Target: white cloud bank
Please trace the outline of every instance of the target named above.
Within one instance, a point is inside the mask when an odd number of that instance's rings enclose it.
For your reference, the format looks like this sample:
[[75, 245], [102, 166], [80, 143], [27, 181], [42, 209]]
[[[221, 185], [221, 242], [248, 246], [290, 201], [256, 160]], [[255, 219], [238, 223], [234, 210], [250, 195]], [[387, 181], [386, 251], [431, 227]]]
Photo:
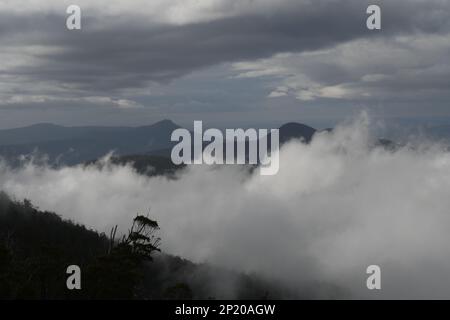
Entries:
[[[164, 251], [197, 261], [206, 261], [243, 271], [252, 271], [297, 286], [325, 283], [336, 285], [358, 298], [450, 298], [450, 153], [435, 146], [413, 150], [405, 148], [394, 152], [369, 148], [368, 122], [363, 118], [351, 124], [340, 127], [333, 133], [322, 133], [309, 145], [293, 142], [283, 147], [280, 156], [280, 173], [275, 176], [246, 175], [238, 166], [224, 166], [220, 168], [193, 166], [181, 173], [178, 180], [138, 176], [130, 167], [107, 167], [103, 169], [78, 167], [55, 170], [30, 165], [15, 171], [3, 166], [0, 171], [0, 188], [19, 199], [27, 198], [42, 209], [53, 210], [65, 217], [106, 232], [117, 222], [124, 231], [136, 212], [145, 213], [151, 207], [151, 216], [160, 222]], [[382, 290], [378, 292], [366, 290], [366, 267], [372, 264], [380, 265], [382, 274]]]
[[429, 99], [440, 99], [444, 96], [448, 96], [448, 81], [450, 69], [446, 66], [450, 47], [450, 36], [447, 32], [443, 34], [418, 34], [394, 36], [390, 38], [356, 39], [330, 48], [296, 53], [279, 53], [269, 58], [233, 63], [233, 69], [237, 73], [236, 77], [247, 78], [269, 77], [274, 79], [275, 88], [270, 92], [269, 97], [274, 98], [290, 94], [299, 100], [308, 101], [324, 98], [341, 99], [359, 99], [364, 100], [389, 96], [391, 98], [409, 100], [420, 92], [430, 92]]

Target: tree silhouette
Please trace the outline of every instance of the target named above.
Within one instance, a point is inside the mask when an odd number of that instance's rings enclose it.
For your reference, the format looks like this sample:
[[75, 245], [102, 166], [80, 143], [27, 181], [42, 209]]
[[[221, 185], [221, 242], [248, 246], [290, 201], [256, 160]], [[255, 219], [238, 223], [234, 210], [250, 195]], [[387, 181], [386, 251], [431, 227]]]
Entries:
[[151, 254], [156, 251], [160, 252], [159, 246], [161, 241], [161, 239], [155, 235], [156, 231], [160, 229], [156, 221], [152, 220], [147, 217], [140, 215], [138, 215], [134, 218], [132, 226], [128, 233], [128, 235], [123, 237], [121, 242], [119, 242], [118, 247], [124, 246], [129, 248], [130, 252], [137, 258], [143, 260], [152, 260]]
[[143, 276], [143, 262], [152, 260], [152, 254], [157, 251], [160, 251], [159, 247], [161, 239], [155, 235], [159, 228], [157, 222], [141, 215], [137, 215], [133, 220], [133, 223], [127, 235], [124, 235], [120, 241], [115, 242], [115, 237], [117, 230], [117, 226], [111, 230], [110, 242], [110, 246], [107, 254], [98, 258], [88, 269], [88, 280], [86, 289], [90, 298], [99, 299], [133, 299], [139, 297], [139, 290], [138, 285]]

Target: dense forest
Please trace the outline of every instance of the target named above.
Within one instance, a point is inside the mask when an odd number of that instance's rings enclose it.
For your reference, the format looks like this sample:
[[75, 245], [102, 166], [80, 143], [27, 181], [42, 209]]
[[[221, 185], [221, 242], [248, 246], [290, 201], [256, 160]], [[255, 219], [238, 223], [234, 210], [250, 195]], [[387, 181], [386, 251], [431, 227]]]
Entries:
[[[266, 298], [294, 298], [291, 292], [253, 275], [247, 275], [205, 264], [196, 264], [184, 259], [160, 252], [160, 231], [157, 222], [139, 214], [131, 221], [129, 230], [122, 236], [116, 236], [117, 228], [107, 235], [63, 219], [55, 213], [42, 211], [32, 205], [29, 200], [15, 201], [4, 193], [0, 193], [0, 299], [213, 299], [228, 298], [245, 299]], [[69, 265], [77, 265], [81, 268], [82, 281], [81, 290], [69, 290], [66, 285], [67, 275], [66, 270]]]

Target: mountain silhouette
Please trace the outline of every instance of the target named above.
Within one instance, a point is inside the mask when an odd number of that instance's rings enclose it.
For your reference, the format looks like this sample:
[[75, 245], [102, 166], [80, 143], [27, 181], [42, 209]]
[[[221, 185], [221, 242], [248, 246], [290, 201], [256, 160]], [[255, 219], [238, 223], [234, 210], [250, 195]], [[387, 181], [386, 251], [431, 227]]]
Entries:
[[[22, 156], [33, 156], [38, 158], [45, 155], [51, 165], [74, 165], [96, 160], [113, 151], [116, 157], [145, 155], [150, 156], [159, 156], [170, 158], [171, 149], [176, 142], [171, 142], [170, 136], [174, 129], [181, 128], [172, 121], [166, 119], [150, 125], [135, 127], [114, 127], [92, 126], [68, 127], [47, 123], [42, 123], [20, 128], [0, 130], [0, 156], [12, 163], [18, 163], [18, 159]], [[290, 122], [280, 127], [280, 145], [292, 139], [300, 139], [308, 144], [317, 130], [301, 123]], [[156, 162], [154, 158], [149, 158], [150, 163]], [[162, 162], [158, 158], [157, 163]], [[140, 158], [140, 162], [144, 161]]]
[[[85, 164], [94, 163], [100, 158], [111, 152], [114, 152], [114, 164], [132, 163], [138, 171], [151, 175], [170, 174], [182, 167], [174, 167], [170, 158], [172, 147], [179, 142], [171, 142], [171, 135], [174, 130], [181, 127], [170, 120], [162, 120], [151, 125], [132, 127], [104, 127], [100, 126], [66, 127], [48, 123], [42, 123], [20, 128], [0, 130], [0, 157], [7, 160], [13, 166], [21, 163], [23, 156], [38, 158], [45, 156], [49, 164], [55, 166]], [[304, 124], [295, 122], [289, 122], [279, 127], [280, 146], [293, 139], [297, 139], [306, 143], [310, 143], [314, 135], [318, 130]], [[392, 150], [396, 147], [395, 143], [386, 139], [380, 139], [376, 145]], [[246, 158], [248, 158], [249, 142], [246, 140]], [[332, 132], [334, 129], [327, 129], [322, 131]], [[224, 155], [226, 155], [226, 149], [224, 144]], [[203, 147], [209, 144], [204, 142]], [[235, 155], [237, 150], [235, 144]], [[269, 142], [271, 137], [269, 132]]]
[[279, 130], [280, 145], [292, 139], [298, 139], [302, 140], [307, 143], [311, 142], [313, 135], [318, 131], [313, 128], [303, 124], [294, 122], [290, 122], [281, 126]]
[[152, 150], [171, 148], [170, 134], [179, 126], [169, 120], [163, 120], [152, 125], [135, 127], [97, 127], [93, 126], [79, 127], [67, 127], [50, 124], [39, 124], [21, 128], [0, 130], [0, 156], [14, 162], [19, 157], [25, 155], [46, 155], [50, 164], [72, 165], [82, 163], [99, 158], [112, 151], [117, 155], [144, 154]]

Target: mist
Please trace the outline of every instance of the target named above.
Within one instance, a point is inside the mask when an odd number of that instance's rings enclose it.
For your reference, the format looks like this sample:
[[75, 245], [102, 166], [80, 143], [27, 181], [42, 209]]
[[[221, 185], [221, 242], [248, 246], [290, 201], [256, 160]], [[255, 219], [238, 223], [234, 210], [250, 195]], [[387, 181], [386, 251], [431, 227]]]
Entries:
[[[82, 166], [55, 168], [29, 163], [15, 170], [4, 163], [0, 166], [0, 189], [17, 199], [28, 198], [41, 209], [53, 211], [68, 219], [106, 233], [116, 224], [125, 233], [136, 213], [147, 214], [159, 222], [163, 251], [197, 262], [206, 262], [241, 272], [254, 273], [300, 291], [304, 288], [317, 288], [319, 298], [337, 297], [323, 288], [322, 284], [335, 286], [345, 292], [340, 298], [388, 299], [395, 298], [450, 298], [450, 153], [442, 146], [414, 141], [414, 147], [407, 145], [394, 151], [373, 146], [374, 137], [370, 133], [370, 120], [364, 115], [355, 120], [339, 126], [331, 132], [318, 133], [309, 145], [293, 140], [280, 148], [280, 170], [276, 176], [262, 176], [236, 164], [219, 166], [193, 165], [178, 172], [176, 179], [138, 175], [131, 166], [112, 166], [105, 157], [103, 166]], [[366, 267], [373, 264], [381, 266], [382, 290], [368, 290], [366, 286]]]

